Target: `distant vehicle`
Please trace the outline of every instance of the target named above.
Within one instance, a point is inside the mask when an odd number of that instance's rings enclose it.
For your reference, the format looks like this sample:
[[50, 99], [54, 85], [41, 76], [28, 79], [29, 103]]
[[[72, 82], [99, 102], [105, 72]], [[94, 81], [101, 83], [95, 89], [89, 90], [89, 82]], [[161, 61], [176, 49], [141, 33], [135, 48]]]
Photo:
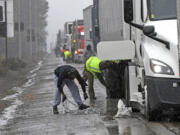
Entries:
[[75, 58], [75, 63], [84, 63], [84, 49], [77, 49], [79, 50], [75, 50], [75, 55], [74, 58], [75, 56], [74, 60]]
[[82, 62], [82, 61], [78, 59], [79, 57], [79, 56], [77, 57], [76, 53], [75, 55], [75, 51], [80, 50], [78, 49], [83, 50], [82, 52], [84, 52], [84, 42], [85, 42], [84, 39], [84, 25], [83, 20], [78, 20], [74, 22], [73, 23], [72, 39], [72, 46], [71, 50], [72, 48], [74, 55], [73, 53], [74, 57], [73, 57], [75, 62], [79, 61]]
[[162, 117], [165, 115], [172, 115], [176, 117], [180, 114], [180, 75], [178, 51], [178, 42], [176, 6], [176, 0], [136, 0], [113, 0], [113, 2], [108, 0], [101, 0], [99, 3], [99, 23], [101, 42], [97, 45], [98, 57], [103, 60], [121, 60], [118, 65], [122, 66], [121, 62], [126, 65], [124, 68], [120, 68], [123, 79], [122, 81], [124, 93], [123, 98], [127, 106], [131, 106], [133, 110], [138, 110], [145, 114], [146, 118], [149, 120], [155, 120]]

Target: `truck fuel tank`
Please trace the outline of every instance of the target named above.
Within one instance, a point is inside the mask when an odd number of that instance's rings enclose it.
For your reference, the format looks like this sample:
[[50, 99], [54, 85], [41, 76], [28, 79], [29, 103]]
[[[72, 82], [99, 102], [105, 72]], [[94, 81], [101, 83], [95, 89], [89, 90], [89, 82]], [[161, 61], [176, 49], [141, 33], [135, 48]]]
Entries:
[[97, 46], [97, 53], [98, 57], [102, 60], [130, 60], [134, 58], [135, 56], [135, 44], [130, 40], [127, 40], [123, 41], [110, 41], [100, 42]]

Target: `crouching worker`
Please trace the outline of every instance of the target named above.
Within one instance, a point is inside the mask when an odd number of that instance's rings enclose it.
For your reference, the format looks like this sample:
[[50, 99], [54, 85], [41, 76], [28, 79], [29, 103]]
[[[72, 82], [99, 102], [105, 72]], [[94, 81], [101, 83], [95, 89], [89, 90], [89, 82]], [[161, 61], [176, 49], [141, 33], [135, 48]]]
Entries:
[[108, 86], [105, 81], [103, 77], [102, 71], [107, 68], [109, 64], [108, 63], [110, 62], [106, 61], [101, 61], [98, 57], [94, 56], [89, 57], [87, 60], [86, 60], [84, 72], [83, 70], [83, 77], [86, 82], [88, 79], [88, 92], [91, 100], [92, 99], [96, 99], [94, 89], [94, 79], [98, 78], [99, 81], [107, 88], [108, 88]]
[[73, 67], [69, 65], [64, 65], [55, 69], [55, 77], [54, 77], [56, 88], [54, 99], [53, 108], [53, 113], [55, 114], [59, 114], [57, 106], [60, 104], [61, 100], [61, 94], [64, 102], [66, 99], [66, 95], [64, 93], [63, 89], [64, 85], [67, 85], [72, 95], [72, 96], [79, 107], [80, 110], [86, 109], [90, 106], [88, 106], [84, 104], [83, 103], [80, 96], [78, 87], [77, 86], [74, 81], [75, 77], [76, 78], [81, 86], [83, 91], [83, 94], [85, 101], [88, 97], [86, 91], [86, 87], [87, 85], [83, 79], [80, 75], [78, 71]]

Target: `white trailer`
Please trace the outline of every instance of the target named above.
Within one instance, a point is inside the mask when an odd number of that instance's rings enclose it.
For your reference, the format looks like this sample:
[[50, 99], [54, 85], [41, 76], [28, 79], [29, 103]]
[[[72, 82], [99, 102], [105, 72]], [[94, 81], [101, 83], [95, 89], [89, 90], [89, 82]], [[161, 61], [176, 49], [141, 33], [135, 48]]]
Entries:
[[[124, 23], [123, 12], [121, 12], [121, 11], [123, 7], [123, 0], [113, 0], [113, 2], [109, 0], [99, 0], [99, 5], [98, 3], [99, 8], [98, 12], [99, 18], [99, 31], [100, 41], [114, 41], [125, 40], [127, 37], [128, 39], [129, 32], [126, 24]], [[128, 31], [128, 35], [127, 33]]]
[[67, 49], [71, 50], [72, 42], [72, 27], [73, 23], [71, 22], [66, 22], [64, 25], [64, 32], [65, 44], [67, 48]]
[[99, 43], [97, 47], [98, 53], [98, 57], [103, 60], [121, 60], [127, 63], [127, 64], [123, 70], [124, 92], [124, 97], [126, 105], [139, 110], [144, 113], [148, 120], [153, 120], [164, 115], [178, 115], [180, 111], [180, 74], [179, 67], [178, 44], [177, 18], [176, 9], [176, 0], [123, 0], [123, 8], [118, 12], [123, 13], [124, 22], [130, 27], [129, 34], [129, 39], [122, 41], [113, 41], [103, 42]]
[[[123, 7], [123, 0], [112, 0], [114, 1], [106, 0], [99, 0], [97, 5], [95, 5], [98, 9], [98, 17], [99, 37], [100, 42], [109, 41], [121, 41], [129, 39], [130, 32], [129, 29], [130, 27], [124, 21], [124, 16], [122, 11]], [[122, 81], [121, 73], [118, 71], [117, 70], [122, 67], [119, 67], [120, 64], [114, 64], [104, 72], [105, 77], [105, 81], [107, 82], [109, 86], [106, 90], [107, 94], [107, 97], [112, 98], [122, 98]], [[109, 50], [108, 51], [112, 53], [113, 53], [112, 48]], [[114, 46], [116, 44], [111, 44], [111, 46]]]
[[89, 6], [84, 9], [83, 8], [83, 13], [84, 27], [85, 42], [85, 49], [88, 45], [92, 46], [90, 47], [93, 48], [92, 35], [92, 7], [94, 6], [91, 5]]

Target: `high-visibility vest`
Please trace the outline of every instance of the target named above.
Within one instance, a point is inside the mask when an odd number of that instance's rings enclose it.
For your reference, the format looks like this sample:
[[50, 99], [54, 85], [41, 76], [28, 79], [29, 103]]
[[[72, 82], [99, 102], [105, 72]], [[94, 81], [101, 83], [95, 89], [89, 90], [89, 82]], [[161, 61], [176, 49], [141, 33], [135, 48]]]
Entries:
[[67, 58], [72, 56], [70, 51], [65, 51], [64, 54], [66, 60], [69, 59]]
[[101, 61], [98, 57], [94, 56], [91, 56], [86, 62], [86, 69], [93, 74], [94, 77], [96, 78], [95, 72], [96, 73], [101, 73], [99, 66], [99, 65]]

